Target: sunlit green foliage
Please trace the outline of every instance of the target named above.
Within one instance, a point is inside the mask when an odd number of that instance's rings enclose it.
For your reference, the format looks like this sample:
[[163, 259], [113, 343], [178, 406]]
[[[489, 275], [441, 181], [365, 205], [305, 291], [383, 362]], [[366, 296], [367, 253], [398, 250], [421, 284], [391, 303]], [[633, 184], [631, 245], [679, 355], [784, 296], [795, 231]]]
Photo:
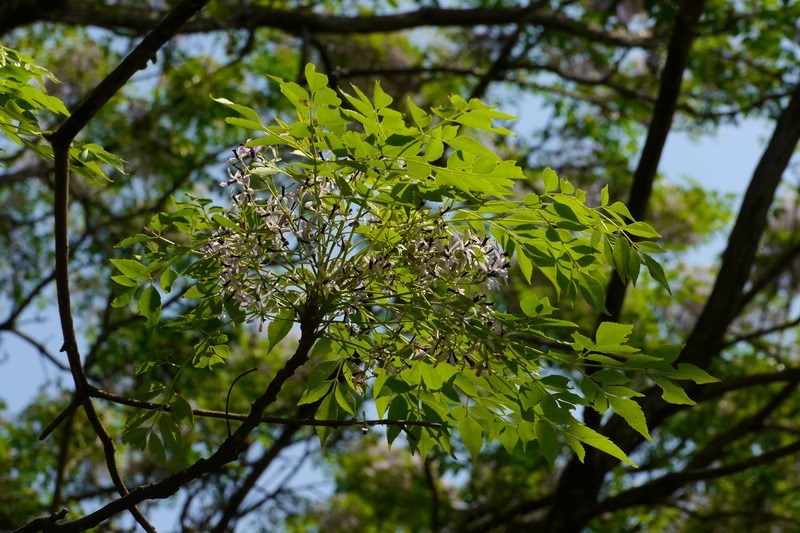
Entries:
[[[232, 206], [226, 209], [207, 200], [177, 202], [173, 211], [157, 214], [147, 231], [121, 243], [144, 245], [138, 257], [112, 260], [121, 274], [114, 277], [120, 288], [114, 306], [124, 306], [136, 298], [139, 313], [152, 328], [160, 321], [161, 295], [185, 285], [184, 297], [199, 300], [201, 304], [167, 321], [168, 327], [205, 331], [191, 358], [192, 367], [212, 368], [230, 358], [223, 327], [248, 322], [267, 323], [268, 350], [291, 331], [292, 322], [302, 323], [300, 302], [314, 301], [321, 314], [314, 357], [318, 360], [300, 404], [320, 402], [317, 419], [359, 418], [358, 406], [371, 397], [379, 416], [398, 421], [435, 423], [436, 427], [405, 427], [408, 444], [424, 457], [436, 443], [452, 454], [449, 434], [456, 429], [474, 459], [486, 442], [500, 441], [508, 451], [535, 444], [553, 466], [562, 438], [582, 457], [584, 443], [631, 462], [611, 441], [580, 422], [572, 413], [579, 405], [605, 413], [609, 406], [649, 440], [650, 436], [634, 390], [624, 386], [642, 372], [662, 387], [666, 402], [691, 403], [674, 380], [712, 381], [709, 375], [690, 365], [670, 367], [680, 348], [664, 347], [645, 355], [627, 343], [633, 327], [602, 322], [593, 340], [573, 330], [571, 343], [561, 341], [576, 325], [549, 317], [555, 309], [548, 299], [524, 298], [519, 316], [494, 303], [491, 291], [505, 279], [512, 254], [527, 279], [541, 271], [566, 301], [581, 297], [601, 311], [609, 264], [622, 279], [637, 280], [642, 265], [667, 289], [664, 271], [649, 254], [663, 250], [649, 239], [659, 236], [648, 224], [633, 221], [622, 203], [610, 203], [605, 190], [599, 207], [586, 206], [586, 195], [548, 169], [543, 173], [543, 193], [518, 198], [513, 185], [525, 175], [463, 131], [510, 134], [493, 121], [512, 118], [478, 102], [454, 98], [430, 114], [410, 103], [411, 121], [390, 107], [394, 100], [375, 84], [373, 101], [355, 88], [355, 95], [344, 94], [349, 106], [327, 85], [327, 77], [308, 67], [308, 90], [295, 83], [279, 81], [281, 90], [297, 110], [297, 121], [265, 126], [256, 111], [222, 98], [217, 100], [238, 113], [227, 122], [263, 133], [236, 152], [228, 182]], [[148, 443], [163, 455], [150, 419], [155, 418], [167, 448], [180, 447], [175, 424], [189, 416], [185, 401], [166, 386], [152, 384], [147, 399], [158, 397], [172, 407], [173, 424], [166, 413], [145, 412], [129, 420], [126, 441], [141, 447]], [[576, 383], [548, 369], [554, 364], [565, 365], [582, 377]], [[386, 429], [390, 444], [402, 432], [399, 423]], [[324, 443], [332, 428], [318, 429]], [[552, 327], [566, 332], [553, 338]]]

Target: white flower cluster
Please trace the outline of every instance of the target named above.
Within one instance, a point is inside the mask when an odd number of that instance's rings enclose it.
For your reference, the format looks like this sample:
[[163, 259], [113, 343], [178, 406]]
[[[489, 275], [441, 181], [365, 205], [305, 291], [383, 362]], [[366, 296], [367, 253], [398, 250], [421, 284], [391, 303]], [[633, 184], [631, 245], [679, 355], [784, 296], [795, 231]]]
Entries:
[[[464, 328], [469, 320], [491, 321], [490, 293], [507, 280], [509, 261], [493, 238], [457, 228], [447, 220], [447, 209], [431, 209], [421, 204], [415, 208], [397, 207], [374, 201], [375, 196], [346, 198], [335, 184], [330, 170], [290, 177], [287, 168], [280, 168], [276, 152], [269, 154], [242, 146], [229, 161], [229, 179], [220, 185], [231, 188], [232, 206], [224, 214], [232, 223], [220, 227], [201, 251], [219, 262], [221, 295], [238, 303], [250, 319], [267, 319], [281, 306], [295, 300], [286, 292], [308, 290], [312, 283], [325, 296], [329, 323], [341, 323], [351, 335], [383, 336], [394, 346], [405, 338], [414, 358], [453, 356], [454, 335], [434, 328], [412, 341], [394, 326], [436, 317], [449, 318], [451, 325]], [[252, 188], [256, 178], [264, 183], [264, 187]], [[357, 172], [342, 179], [357, 180]], [[417, 318], [407, 318], [413, 309]]]
[[275, 164], [281, 160], [274, 153], [271, 159], [262, 158], [261, 150], [247, 148], [242, 145], [235, 152], [235, 156], [227, 161], [229, 179], [219, 184], [223, 187], [229, 187], [233, 204], [226, 214], [229, 220], [235, 221], [236, 228], [222, 227], [215, 232], [207, 244], [201, 249], [202, 253], [220, 262], [221, 297], [237, 302], [251, 317], [256, 316], [264, 320], [280, 302], [274, 298], [279, 285], [280, 270], [275, 267], [290, 260], [289, 241], [284, 234], [288, 229], [286, 222], [293, 214], [298, 200], [291, 190], [282, 195], [261, 198], [251, 187], [251, 176], [248, 166], [259, 160], [270, 161]]

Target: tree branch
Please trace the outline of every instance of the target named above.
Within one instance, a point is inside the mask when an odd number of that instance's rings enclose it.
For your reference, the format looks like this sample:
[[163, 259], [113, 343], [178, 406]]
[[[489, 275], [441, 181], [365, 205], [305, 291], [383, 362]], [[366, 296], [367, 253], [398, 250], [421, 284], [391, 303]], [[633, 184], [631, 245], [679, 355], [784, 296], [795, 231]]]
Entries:
[[[292, 440], [302, 425], [285, 426], [281, 433], [266, 452], [256, 461], [251, 465], [250, 470], [244, 480], [237, 486], [235, 491], [228, 497], [221, 516], [210, 533], [223, 533], [230, 530], [230, 522], [235, 518], [240, 507], [246, 497], [255, 486], [261, 476], [283, 450], [292, 444]], [[322, 400], [320, 400], [313, 404], [301, 406], [298, 410], [298, 418], [308, 418], [316, 412]]]
[[[334, 428], [351, 427], [364, 427], [365, 419], [339, 420], [323, 420], [306, 417], [285, 417], [263, 416], [259, 419], [261, 423], [298, 427], [306, 426], [315, 427], [330, 427]], [[116, 395], [100, 389], [92, 388], [90, 393], [92, 397], [103, 399], [114, 403], [142, 409], [171, 412], [171, 406], [157, 403], [143, 401]], [[438, 428], [442, 425], [437, 422], [432, 422], [409, 420], [375, 419], [366, 419], [366, 425], [370, 427], [383, 425], [408, 426], [417, 426], [433, 428]], [[192, 409], [193, 416], [235, 421], [245, 421], [249, 415], [204, 409]]]
[[261, 396], [252, 403], [250, 412], [231, 436], [225, 439], [216, 451], [206, 459], [201, 459], [190, 466], [157, 482], [138, 487], [94, 512], [76, 520], [52, 527], [49, 531], [58, 532], [78, 532], [95, 527], [113, 516], [146, 500], [167, 498], [175, 493], [184, 485], [220, 468], [236, 459], [245, 446], [246, 440], [252, 432], [260, 423], [264, 412], [276, 399], [285, 382], [303, 365], [308, 361], [310, 351], [316, 339], [316, 330], [320, 322], [317, 309], [311, 303], [306, 303], [304, 311], [301, 315], [301, 335], [297, 349], [283, 367], [278, 371]]
[[[55, 166], [54, 177], [55, 259], [55, 276], [59, 314], [64, 341], [62, 350], [66, 352], [75, 387], [75, 398], [72, 404], [81, 403], [89, 421], [102, 444], [108, 470], [120, 496], [125, 497], [129, 494], [116, 465], [114, 444], [99, 418], [89, 395], [89, 386], [80, 356], [73, 320], [69, 276], [69, 186], [70, 148], [73, 140], [97, 113], [127, 82], [135, 72], [145, 67], [147, 62], [178, 30], [184, 23], [206, 4], [208, 0], [184, 0], [167, 16], [117, 68], [102, 81], [71, 115], [49, 138], [52, 145]], [[155, 528], [145, 518], [133, 502], [124, 506], [146, 531], [154, 532]], [[56, 426], [51, 423], [50, 431]]]
[[[237, 3], [224, 6], [213, 15], [205, 14], [197, 17], [182, 28], [180, 33], [202, 33], [222, 30], [272, 28], [298, 36], [305, 30], [314, 34], [337, 34], [344, 35], [394, 32], [424, 27], [470, 27], [488, 25], [518, 24], [526, 15], [524, 7], [487, 7], [466, 9], [424, 8], [413, 11], [383, 15], [347, 16], [304, 10], [285, 10]], [[79, 26], [95, 26], [126, 34], [141, 35], [152, 29], [165, 12], [154, 9], [122, 5], [101, 5], [80, 0], [66, 0], [61, 8], [38, 11], [38, 19]], [[540, 26], [594, 42], [627, 47], [654, 48], [663, 42], [663, 37], [620, 30], [606, 30], [598, 25], [579, 21], [542, 7], [530, 13], [527, 24], [533, 26]]]
[[[669, 43], [667, 59], [660, 79], [659, 92], [653, 109], [652, 116], [647, 135], [633, 179], [627, 206], [634, 219], [641, 220], [645, 218], [660, 160], [678, 104], [682, 82], [688, 63], [689, 54], [697, 31], [697, 27], [705, 6], [705, 0], [682, 2], [677, 14], [674, 30]], [[605, 302], [610, 315], [602, 320], [619, 321], [627, 287], [616, 275], [612, 275]]]
[[641, 505], [646, 505], [661, 495], [670, 493], [678, 488], [694, 481], [708, 480], [731, 475], [758, 466], [769, 464], [784, 457], [797, 453], [800, 449], [800, 439], [791, 444], [780, 447], [768, 452], [720, 467], [712, 468], [687, 469], [677, 473], [669, 474], [605, 500], [599, 504], [592, 510], [595, 515]]
[[733, 229], [730, 234], [718, 276], [713, 289], [678, 361], [688, 362], [705, 369], [722, 347], [726, 330], [740, 310], [740, 302], [754, 263], [759, 242], [767, 224], [768, 213], [783, 174], [800, 140], [800, 82], [793, 90], [791, 99], [778, 120], [770, 140], [756, 168], [743, 200], [742, 206]]

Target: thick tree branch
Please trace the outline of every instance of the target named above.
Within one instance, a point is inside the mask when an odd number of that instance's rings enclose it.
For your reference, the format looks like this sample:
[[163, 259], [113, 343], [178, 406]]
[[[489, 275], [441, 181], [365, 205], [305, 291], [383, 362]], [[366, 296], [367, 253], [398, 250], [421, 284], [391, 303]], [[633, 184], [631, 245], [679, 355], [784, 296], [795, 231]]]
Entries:
[[752, 282], [750, 287], [742, 296], [737, 303], [736, 314], [738, 315], [743, 309], [748, 304], [762, 291], [789, 268], [800, 255], [800, 242], [785, 251], [756, 278]]
[[[723, 347], [725, 334], [739, 309], [738, 303], [751, 271], [760, 239], [767, 224], [767, 216], [782, 175], [788, 164], [800, 139], [800, 83], [792, 93], [792, 97], [778, 120], [769, 143], [754, 172], [735, 225], [730, 235], [720, 271], [711, 294], [703, 311], [687, 341], [679, 360], [705, 368]], [[667, 417], [685, 408], [677, 405], [665, 405], [658, 390], [652, 387], [640, 402], [650, 428], [659, 427]], [[612, 417], [602, 431], [623, 450], [630, 453], [644, 439], [618, 417]], [[585, 463], [591, 467], [596, 482], [618, 461], [611, 457], [588, 450]], [[571, 469], [575, 469], [574, 476], [583, 476], [584, 482], [573, 478], [569, 487], [586, 487], [586, 473], [579, 462], [568, 466], [562, 479], [563, 484]], [[687, 386], [687, 393], [691, 396], [701, 395], [705, 386]]]
[[721, 267], [713, 289], [680, 357], [680, 362], [688, 362], [705, 369], [714, 356], [718, 354], [724, 342], [724, 336], [728, 327], [741, 309], [740, 303], [754, 263], [760, 240], [767, 226], [768, 213], [783, 174], [800, 140], [800, 83], [798, 83], [787, 106], [778, 120], [770, 140], [756, 168], [743, 200], [735, 225], [729, 236], [727, 247], [723, 255]]
[[[635, 173], [628, 203], [628, 207], [633, 217], [638, 220], [643, 219], [649, 202], [660, 158], [671, 127], [689, 54], [705, 4], [704, 0], [682, 2], [676, 16], [676, 22], [669, 43], [667, 60], [661, 76], [659, 91], [645, 143]], [[544, 530], [562, 533], [579, 531], [590, 516], [584, 512], [576, 512], [574, 501], [588, 502], [596, 499], [604, 477], [611, 463], [592, 449], [587, 454], [584, 462], [579, 462], [574, 456], [563, 472], [554, 493], [554, 503], [544, 520]], [[627, 286], [614, 274], [607, 290], [605, 303], [610, 315], [600, 320], [619, 321]], [[591, 427], [597, 427], [601, 421], [595, 413], [587, 408], [584, 415], [585, 423]]]
[[798, 385], [798, 380], [793, 380], [788, 383], [759, 410], [740, 421], [724, 432], [716, 436], [699, 451], [694, 454], [686, 469], [704, 468], [722, 455], [725, 448], [737, 440], [763, 427], [768, 418], [793, 395]]
[[689, 483], [722, 477], [734, 474], [754, 467], [771, 464], [780, 459], [796, 453], [800, 450], [800, 440], [771, 451], [720, 467], [710, 468], [687, 469], [680, 472], [669, 474], [605, 500], [599, 504], [592, 510], [594, 514], [598, 514], [617, 511], [621, 509], [642, 505], [647, 505], [658, 499], [664, 494], [668, 494]]
[[760, 338], [774, 333], [788, 330], [800, 325], [800, 316], [797, 316], [789, 321], [773, 325], [769, 327], [749, 332], [750, 333], [736, 336], [724, 342], [723, 349], [741, 342], [745, 342]]
[[[649, 203], [661, 156], [669, 133], [672, 128], [673, 117], [677, 109], [681, 86], [688, 63], [689, 54], [705, 4], [705, 0], [683, 2], [676, 16], [676, 23], [669, 43], [667, 59], [660, 79], [659, 92], [653, 109], [652, 116], [647, 135], [633, 179], [627, 206], [634, 219], [643, 221]], [[627, 288], [617, 275], [613, 275], [609, 285], [605, 302], [610, 315], [603, 320], [618, 321], [620, 316]]]
[[[149, 59], [173, 36], [184, 23], [206, 4], [208, 0], [185, 0], [172, 11], [113, 72], [101, 82], [49, 139], [52, 144], [55, 168], [54, 185], [55, 253], [56, 258], [55, 275], [59, 313], [64, 341], [62, 350], [66, 352], [75, 387], [75, 403], [82, 404], [91, 425], [101, 442], [109, 473], [119, 494], [124, 497], [129, 494], [116, 464], [113, 441], [101, 422], [89, 395], [89, 386], [80, 356], [73, 320], [69, 276], [69, 189], [70, 157], [69, 152], [72, 142], [77, 135], [106, 103], [119, 91], [135, 72], [144, 67]], [[147, 532], [156, 530], [144, 517], [133, 502], [124, 506]]]
[[[271, 28], [299, 36], [305, 31], [315, 34], [359, 34], [395, 32], [423, 27], [469, 27], [489, 25], [518, 24], [526, 15], [524, 7], [493, 7], [466, 9], [426, 8], [395, 14], [363, 16], [346, 16], [302, 10], [285, 10], [237, 3], [222, 7], [214, 15], [206, 14], [197, 17], [182, 28], [180, 33], [203, 33], [223, 30]], [[101, 5], [80, 0], [65, 0], [60, 8], [37, 11], [37, 19], [79, 26], [95, 26], [126, 34], [141, 35], [152, 29], [165, 12], [155, 9], [121, 5]], [[540, 7], [529, 15], [528, 25], [541, 26], [587, 40], [615, 46], [651, 48], [659, 45], [664, 39], [645, 33], [635, 33], [619, 30], [608, 31], [596, 25], [582, 22]]]

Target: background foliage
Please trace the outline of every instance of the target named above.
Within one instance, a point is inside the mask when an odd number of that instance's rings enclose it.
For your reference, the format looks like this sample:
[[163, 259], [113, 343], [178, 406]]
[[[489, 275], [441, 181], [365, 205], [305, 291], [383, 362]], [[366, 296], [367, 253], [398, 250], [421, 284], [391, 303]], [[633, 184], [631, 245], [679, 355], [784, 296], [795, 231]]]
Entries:
[[[692, 530], [794, 528], [799, 518], [791, 496], [797, 489], [797, 311], [794, 299], [798, 255], [796, 173], [792, 160], [800, 133], [798, 2], [649, 2], [645, 1], [461, 2], [457, 7], [430, 2], [245, 2], [218, 0], [181, 28], [178, 36], [138, 65], [143, 68], [82, 132], [72, 153], [70, 240], [71, 297], [87, 382], [109, 395], [128, 396], [142, 385], [140, 375], [170, 380], [168, 367], [135, 373], [155, 353], [173, 352], [187, 359], [198, 333], [163, 328], [155, 337], [133, 312], [110, 305], [120, 292], [108, 279], [117, 273], [107, 259], [127, 259], [129, 252], [114, 245], [148, 223], [153, 213], [170, 209], [170, 197], [187, 191], [201, 197], [215, 194], [224, 161], [246, 134], [225, 122], [232, 110], [210, 102], [209, 95], [248, 105], [262, 117], [288, 117], [292, 109], [268, 76], [304, 83], [304, 64], [313, 60], [335, 88], [360, 87], [371, 99], [376, 79], [399, 107], [410, 99], [420, 109], [444, 105], [448, 94], [494, 102], [522, 101], [531, 94], [544, 102], [550, 118], [510, 139], [485, 134], [479, 141], [517, 164], [528, 178], [521, 192], [546, 193], [539, 177], [546, 166], [588, 192], [587, 204], [624, 201], [634, 218], [646, 220], [661, 231], [671, 295], [646, 278], [631, 292], [617, 279], [610, 283], [601, 302], [614, 322], [635, 324], [629, 342], [646, 354], [663, 345], [686, 345], [675, 363], [693, 364], [722, 380], [686, 389], [695, 406], [664, 403], [665, 390], [642, 378], [631, 383], [648, 422], [652, 443], [618, 417], [583, 410], [583, 423], [609, 437], [642, 468], [634, 471], [607, 454], [588, 448], [582, 463], [569, 448], [559, 452], [551, 470], [540, 453], [489, 445], [472, 464], [435, 451], [421, 460], [396, 446], [390, 451], [356, 428], [331, 432], [326, 456], [316, 454], [314, 430], [298, 425], [264, 425], [239, 462], [228, 463], [189, 486], [173, 504], [179, 531], [281, 526], [296, 529], [512, 530], [527, 524], [549, 531]], [[118, 493], [91, 422], [80, 408], [36, 447], [36, 438], [74, 399], [68, 358], [45, 343], [49, 335], [31, 321], [54, 306], [54, 240], [59, 239], [59, 162], [33, 156], [30, 149], [47, 150], [48, 143], [3, 144], [2, 205], [2, 336], [21, 339], [62, 377], [19, 414], [4, 414], [0, 434], [0, 527], [11, 528], [66, 506], [78, 517]], [[46, 87], [72, 111], [176, 2], [17, 0], [0, 6], [0, 27], [5, 45], [30, 55], [64, 82]], [[703, 189], [703, 177], [682, 186], [663, 182], [657, 172], [666, 136], [674, 128], [700, 135], [754, 116], [775, 124], [746, 194], [738, 205]], [[269, 349], [265, 335], [241, 327], [227, 332], [231, 358], [208, 379], [201, 373], [182, 374], [180, 395], [221, 412], [232, 381], [253, 367], [262, 375], [276, 375], [289, 353]], [[147, 454], [119, 446], [124, 479], [130, 487], [164, 478], [212, 454], [229, 432], [223, 421], [195, 416], [183, 454]], [[558, 294], [542, 270], [527, 270], [523, 262], [513, 268], [502, 298], [516, 311], [533, 298], [559, 302], [559, 319], [574, 322], [591, 338], [602, 315], [582, 299]], [[266, 415], [305, 417], [302, 379], [291, 380]], [[228, 410], [243, 414], [264, 383], [246, 374], [233, 387]], [[112, 435], [120, 435], [132, 410], [97, 400], [97, 417]], [[333, 482], [323, 494], [293, 478], [303, 461], [311, 461]], [[696, 265], [691, 250], [722, 234], [729, 244], [713, 265]], [[52, 130], [65, 110], [46, 98], [38, 105], [56, 113], [41, 125]], [[105, 525], [121, 530], [138, 527], [123, 513]], [[124, 159], [127, 176], [117, 173], [108, 151]], [[5, 100], [4, 109], [24, 122], [30, 117]], [[49, 79], [44, 71], [28, 70], [26, 76]], [[15, 90], [4, 75], [3, 93]], [[466, 456], [455, 441], [455, 457]], [[45, 133], [28, 130], [34, 140]]]

